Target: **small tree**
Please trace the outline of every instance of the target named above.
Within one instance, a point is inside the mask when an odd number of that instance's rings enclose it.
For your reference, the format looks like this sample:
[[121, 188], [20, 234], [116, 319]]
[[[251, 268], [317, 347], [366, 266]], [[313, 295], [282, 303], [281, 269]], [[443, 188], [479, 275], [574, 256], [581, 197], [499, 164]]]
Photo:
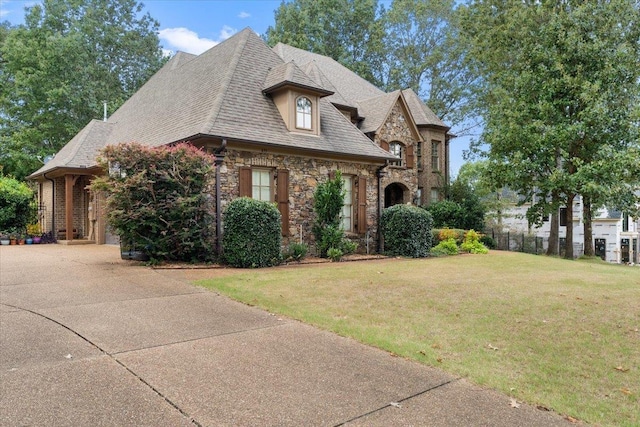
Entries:
[[355, 249], [355, 245], [345, 238], [341, 225], [341, 216], [345, 195], [344, 182], [340, 171], [338, 170], [333, 178], [324, 183], [319, 184], [314, 194], [314, 209], [316, 213], [316, 222], [313, 227], [318, 252], [321, 257], [328, 257], [327, 251], [332, 248], [339, 250], [344, 254], [352, 253]]
[[414, 206], [406, 205], [395, 205], [384, 210], [381, 217], [381, 227], [385, 243], [385, 253], [392, 255], [406, 256], [415, 258], [424, 257], [428, 255], [432, 245], [432, 228], [433, 220], [430, 214], [423, 209]]
[[226, 263], [232, 266], [242, 268], [256, 268], [277, 265], [281, 259], [280, 252], [282, 236], [281, 223], [281, 215], [274, 204], [243, 197], [234, 200], [230, 203], [225, 211], [224, 221], [223, 248], [223, 257]]
[[212, 231], [212, 216], [210, 212], [208, 187], [213, 169], [213, 157], [188, 144], [181, 144], [171, 147], [166, 146], [152, 148], [133, 143], [105, 147], [98, 162], [109, 174], [95, 180], [92, 189], [107, 192], [108, 222], [118, 234], [122, 241], [144, 250], [154, 260], [206, 261], [213, 258]]
[[10, 231], [22, 233], [26, 231], [26, 226], [34, 221], [36, 217], [36, 210], [33, 191], [24, 183], [13, 178], [0, 176], [0, 231]]

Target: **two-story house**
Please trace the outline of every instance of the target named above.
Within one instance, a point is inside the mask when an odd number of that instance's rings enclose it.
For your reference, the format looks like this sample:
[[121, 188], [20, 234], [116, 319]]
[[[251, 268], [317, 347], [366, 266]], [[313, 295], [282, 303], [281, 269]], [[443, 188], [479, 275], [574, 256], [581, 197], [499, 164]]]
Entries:
[[103, 196], [89, 192], [88, 185], [94, 176], [107, 172], [98, 168], [96, 158], [101, 148], [107, 145], [133, 141], [151, 146], [188, 142], [216, 155], [219, 181], [211, 186], [219, 192], [211, 198], [220, 202], [215, 209], [222, 217], [226, 203], [237, 197], [247, 196], [276, 203], [282, 215], [284, 244], [301, 239], [312, 244], [313, 196], [316, 187], [338, 169], [342, 172], [347, 190], [342, 224], [349, 237], [364, 244], [365, 238], [374, 243], [378, 236], [378, 221], [383, 208], [400, 203], [426, 204], [441, 197], [440, 191], [448, 177], [449, 129], [410, 89], [385, 93], [330, 58], [281, 44], [271, 48], [248, 27], [199, 56], [179, 52], [106, 121], [93, 120], [59, 151], [54, 158], [29, 177], [39, 185], [38, 196], [43, 207], [42, 224], [45, 231], [53, 231], [66, 243], [94, 242], [99, 244], [117, 242], [117, 236], [112, 236], [106, 223]]

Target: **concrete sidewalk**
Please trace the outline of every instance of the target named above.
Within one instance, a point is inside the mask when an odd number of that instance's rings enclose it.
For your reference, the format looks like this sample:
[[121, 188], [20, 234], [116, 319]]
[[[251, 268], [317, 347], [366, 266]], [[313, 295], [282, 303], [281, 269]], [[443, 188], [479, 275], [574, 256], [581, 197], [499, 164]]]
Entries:
[[409, 361], [288, 319], [283, 319], [190, 285], [194, 272], [154, 270], [119, 259], [119, 248], [111, 246], [30, 245], [0, 247], [0, 425], [9, 426], [340, 426], [569, 426], [561, 416], [522, 404], [513, 409], [509, 398], [438, 370]]

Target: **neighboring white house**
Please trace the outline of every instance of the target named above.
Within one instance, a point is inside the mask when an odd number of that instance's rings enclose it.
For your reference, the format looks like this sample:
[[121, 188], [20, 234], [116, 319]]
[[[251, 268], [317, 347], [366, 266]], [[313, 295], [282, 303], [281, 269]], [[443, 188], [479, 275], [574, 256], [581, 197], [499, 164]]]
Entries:
[[[604, 208], [597, 211], [592, 222], [592, 231], [594, 242], [595, 254], [608, 262], [617, 263], [630, 263], [637, 264], [640, 260], [640, 220], [621, 212]], [[550, 222], [546, 219], [540, 227], [530, 227], [525, 214], [532, 203], [528, 203], [520, 206], [514, 206], [504, 213], [501, 221], [503, 229], [510, 232], [531, 234], [543, 238], [544, 248], [546, 250], [550, 233]], [[584, 230], [582, 197], [578, 196], [574, 200], [573, 213], [573, 234], [574, 256], [581, 256], [584, 252]], [[561, 249], [566, 243], [566, 234], [567, 226], [565, 217], [563, 213], [566, 208], [561, 208], [559, 235]]]

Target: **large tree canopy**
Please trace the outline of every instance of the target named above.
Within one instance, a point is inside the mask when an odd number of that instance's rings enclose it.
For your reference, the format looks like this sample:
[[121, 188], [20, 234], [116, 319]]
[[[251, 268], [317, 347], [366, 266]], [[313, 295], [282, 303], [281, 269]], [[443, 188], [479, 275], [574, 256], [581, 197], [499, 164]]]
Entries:
[[265, 39], [272, 46], [279, 42], [331, 57], [377, 86], [388, 91], [411, 88], [433, 109], [435, 113], [452, 127], [455, 134], [460, 135], [468, 134], [474, 123], [474, 91], [477, 86], [474, 74], [469, 72], [465, 39], [460, 37], [459, 16], [454, 0], [394, 0], [387, 11], [375, 0], [295, 0], [287, 2], [283, 1], [275, 14], [275, 24], [266, 31]]
[[[546, 1], [490, 0], [471, 3], [465, 21], [466, 34], [474, 44], [473, 53], [484, 84], [485, 127], [482, 140], [488, 147], [489, 170], [497, 184], [508, 186], [536, 203], [531, 213], [532, 221], [557, 210], [558, 204], [566, 204], [568, 224], [573, 220], [572, 203], [576, 195], [583, 194], [586, 203], [599, 205], [632, 198], [619, 196], [620, 190], [631, 191], [640, 184], [640, 176], [629, 171], [638, 162], [638, 121], [632, 117], [640, 99], [640, 9], [637, 2], [632, 0], [550, 2]], [[616, 168], [610, 168], [606, 159], [613, 152], [624, 153], [616, 158]], [[590, 232], [585, 228], [585, 243], [591, 244]], [[572, 227], [567, 227], [567, 241], [572, 241]], [[593, 185], [598, 178], [610, 180]], [[570, 244], [566, 256], [572, 256]], [[586, 218], [585, 227], [590, 225], [590, 218]]]
[[382, 43], [384, 32], [379, 16], [383, 13], [383, 9], [378, 9], [377, 0], [297, 0], [290, 2], [283, 1], [275, 13], [275, 24], [267, 29], [265, 36], [267, 43], [272, 46], [280, 42], [319, 54], [329, 56], [378, 86], [382, 84], [382, 66], [383, 54]]
[[56, 152], [92, 119], [101, 118], [103, 101], [108, 101], [109, 111], [114, 111], [146, 81], [163, 63], [157, 32], [159, 24], [147, 14], [140, 16], [143, 5], [134, 0], [46, 0], [27, 9], [24, 25], [3, 30], [5, 36], [0, 37], [0, 76], [3, 88], [0, 92], [0, 160], [6, 173], [22, 178], [42, 165], [41, 159]]

